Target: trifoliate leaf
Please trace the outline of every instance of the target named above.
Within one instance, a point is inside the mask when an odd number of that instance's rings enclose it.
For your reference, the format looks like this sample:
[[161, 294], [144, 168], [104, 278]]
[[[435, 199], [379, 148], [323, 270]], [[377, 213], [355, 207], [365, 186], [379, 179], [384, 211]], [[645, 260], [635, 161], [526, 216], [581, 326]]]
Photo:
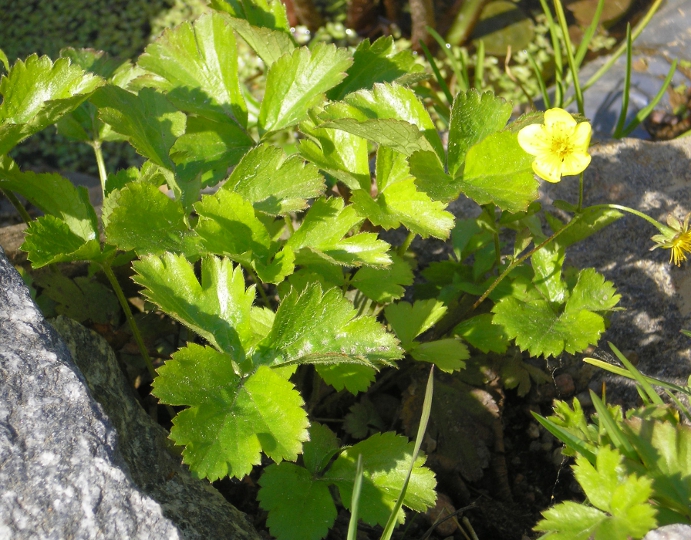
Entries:
[[488, 136], [467, 151], [462, 177], [459, 181], [461, 189], [469, 198], [482, 205], [492, 202], [502, 209], [511, 212], [525, 211], [538, 196], [538, 183], [534, 177], [531, 164], [533, 157], [523, 151], [518, 144], [516, 135], [509, 132], [499, 132]]
[[250, 311], [255, 295], [254, 286], [246, 290], [241, 266], [234, 267], [228, 259], [209, 257], [203, 259], [201, 267], [201, 284], [196, 278], [194, 268], [182, 255], [166, 253], [162, 257], [148, 256], [133, 263], [136, 273], [133, 280], [144, 288], [142, 294], [169, 315], [182, 323], [204, 338], [219, 350], [229, 353], [236, 362], [243, 362], [245, 353], [244, 345], [252, 340], [253, 333], [251, 325]]
[[304, 443], [303, 448], [303, 461], [305, 468], [313, 474], [317, 474], [323, 471], [329, 463], [333, 457], [340, 449], [336, 435], [328, 427], [317, 422], [312, 422], [309, 430], [310, 440]]
[[541, 370], [523, 361], [520, 356], [514, 356], [503, 358], [499, 361], [501, 368], [501, 377], [505, 388], [510, 389], [517, 388], [517, 394], [522, 397], [526, 395], [530, 389], [531, 385], [531, 379], [539, 383], [551, 382], [551, 378]]
[[240, 160], [254, 145], [254, 140], [237, 124], [229, 120], [219, 122], [200, 117], [189, 117], [187, 123], [186, 132], [176, 140], [170, 151], [170, 157], [176, 165], [176, 173], [182, 181], [192, 181], [197, 175], [202, 174], [201, 181], [206, 185], [214, 185], [226, 177], [228, 168], [237, 164]]
[[467, 346], [456, 339], [452, 338], [448, 338], [440, 340], [415, 344], [411, 349], [410, 354], [415, 360], [434, 364], [441, 370], [447, 373], [451, 373], [461, 369], [466, 365], [462, 360], [467, 360], [470, 356]]
[[60, 273], [49, 272], [41, 275], [37, 282], [43, 289], [42, 294], [56, 302], [55, 312], [73, 319], [80, 323], [89, 320], [95, 323], [104, 324], [117, 324], [120, 313], [120, 308], [117, 298], [111, 290], [94, 279], [80, 276], [73, 280]]
[[461, 169], [470, 148], [480, 142], [488, 136], [502, 129], [506, 124], [511, 114], [512, 107], [510, 102], [496, 96], [491, 92], [485, 92], [481, 94], [474, 88], [466, 92], [459, 92], [453, 102], [449, 127], [448, 158], [448, 173], [453, 177], [457, 176]]
[[454, 223], [453, 215], [445, 211], [446, 205], [438, 201], [432, 201], [428, 195], [418, 190], [413, 179], [400, 181], [390, 185], [375, 198], [364, 190], [354, 191], [351, 199], [354, 207], [361, 216], [366, 217], [374, 224], [388, 230], [403, 225], [411, 231], [425, 238], [431, 236], [443, 239], [447, 238]]
[[192, 255], [199, 253], [198, 238], [186, 225], [184, 209], [179, 202], [171, 200], [154, 185], [140, 181], [128, 183], [122, 190], [112, 192], [106, 200], [104, 215], [105, 230], [107, 241], [123, 250], [135, 250], [139, 255], [148, 254], [161, 254], [167, 251]]
[[237, 18], [231, 18], [230, 23], [239, 36], [249, 45], [262, 60], [268, 69], [271, 65], [283, 55], [291, 52], [296, 48], [290, 35], [285, 31], [262, 27], [253, 26], [245, 20]]
[[330, 289], [323, 293], [319, 284], [311, 284], [303, 291], [292, 290], [282, 301], [277, 311], [272, 331], [262, 343], [258, 354], [262, 362], [269, 361], [275, 364], [297, 361], [307, 363], [322, 361], [333, 363], [355, 360], [370, 366], [389, 365], [403, 355], [395, 337], [389, 333], [371, 316], [356, 317], [357, 313], [352, 304], [344, 297], [339, 289]]
[[316, 477], [303, 467], [290, 463], [270, 464], [264, 471], [259, 481], [260, 489], [257, 496], [262, 508], [268, 512], [267, 524], [272, 535], [278, 540], [319, 540], [325, 537], [336, 520], [337, 510], [329, 489], [329, 481]]
[[328, 92], [327, 96], [333, 101], [341, 100], [347, 95], [355, 91], [363, 89], [371, 89], [375, 83], [394, 82], [405, 84], [409, 81], [416, 80], [424, 74], [424, 67], [416, 62], [412, 53], [408, 50], [395, 52], [394, 39], [390, 36], [378, 38], [372, 45], [369, 39], [362, 40], [353, 54], [353, 65], [348, 69], [346, 78], [340, 85]]
[[273, 215], [284, 214], [304, 209], [307, 205], [306, 200], [321, 195], [325, 189], [324, 180], [314, 165], [305, 162], [298, 156], [287, 157], [282, 150], [268, 144], [262, 144], [248, 152], [242, 159], [221, 189], [234, 191], [252, 203], [257, 210]]
[[287, 17], [285, 5], [279, 0], [211, 0], [210, 4], [213, 9], [228, 13], [233, 17], [246, 20], [250, 24], [255, 27], [266, 28], [283, 31], [287, 33], [290, 31], [290, 25]]
[[[433, 150], [440, 159], [444, 159], [444, 150], [436, 128], [426, 109], [411, 89], [395, 84], [377, 83], [372, 90], [361, 90], [348, 95], [341, 102], [328, 105], [319, 117], [327, 123], [324, 127], [332, 127], [345, 130], [357, 135], [365, 137], [408, 155], [417, 150]], [[352, 125], [353, 121], [357, 123], [378, 120], [380, 121], [371, 124], [375, 138], [354, 130]], [[414, 131], [405, 128], [412, 125], [423, 135], [427, 144], [416, 142], [418, 138]], [[393, 123], [380, 120], [399, 121], [398, 127]], [[404, 147], [405, 151], [393, 146], [392, 143]]]
[[258, 260], [267, 265], [275, 250], [267, 228], [255, 215], [255, 210], [251, 203], [238, 194], [221, 188], [216, 194], [204, 196], [193, 206], [199, 218], [195, 231], [200, 238], [200, 243], [206, 251], [213, 254], [226, 256], [245, 265], [251, 265], [254, 260]]
[[333, 364], [331, 365], [318, 365], [315, 369], [324, 381], [338, 391], [345, 389], [353, 395], [363, 392], [374, 382], [376, 373], [375, 369], [365, 365], [351, 364]]
[[355, 273], [351, 280], [351, 285], [359, 290], [367, 297], [380, 304], [385, 304], [402, 297], [405, 293], [405, 287], [413, 284], [413, 273], [409, 264], [397, 255], [391, 254], [392, 264], [387, 267], [382, 268], [368, 267], [362, 267]]
[[[547, 518], [538, 523], [536, 530], [553, 532], [547, 538], [589, 538], [592, 534], [597, 539], [625, 540], [629, 538], [641, 538], [650, 530], [657, 527], [656, 510], [648, 501], [652, 494], [652, 479], [625, 474], [621, 464], [622, 456], [618, 451], [603, 444], [597, 453], [595, 467], [583, 456], [577, 456], [574, 472], [577, 480], [585, 492], [589, 502], [602, 512], [596, 512], [584, 505], [559, 505], [542, 514]], [[586, 530], [590, 533], [586, 536], [581, 536]]]
[[247, 126], [247, 110], [239, 82], [236, 43], [228, 15], [216, 12], [204, 14], [192, 24], [185, 22], [172, 29], [167, 29], [152, 43], [147, 46], [144, 53], [137, 60], [138, 65], [157, 76], [149, 79], [146, 84], [161, 90], [178, 109], [223, 122], [232, 117], [242, 129]]
[[173, 171], [175, 166], [169, 155], [175, 140], [185, 132], [186, 120], [185, 114], [179, 111], [161, 94], [149, 88], [144, 88], [136, 95], [115, 86], [105, 86], [92, 96], [91, 101], [99, 110], [99, 117], [111, 126], [113, 130], [127, 137], [132, 146], [142, 155], [158, 165]]
[[177, 445], [185, 445], [183, 459], [197, 476], [207, 478], [212, 481], [225, 476], [241, 478], [250, 472], [253, 466], [261, 462], [261, 450], [277, 462], [285, 459], [294, 461], [308, 437], [307, 428], [308, 422], [302, 399], [291, 383], [265, 366], [261, 366], [252, 375], [241, 377], [233, 370], [232, 355], [206, 347], [191, 344], [176, 353], [159, 371], [159, 376], [155, 379], [153, 392], [162, 402], [174, 405], [190, 405], [174, 418], [170, 436]]
[[266, 91], [262, 101], [258, 120], [261, 133], [277, 131], [294, 125], [306, 119], [308, 110], [323, 100], [325, 92], [339, 83], [345, 76], [345, 71], [353, 61], [348, 50], [337, 48], [333, 45], [318, 43], [312, 50], [302, 47], [289, 54], [284, 55], [272, 64], [267, 74]]
[[74, 110], [104, 83], [103, 79], [85, 72], [66, 58], [58, 59], [54, 64], [47, 56], [39, 57], [35, 54], [30, 56], [24, 61], [18, 60], [0, 81], [0, 94], [3, 98], [0, 107], [0, 155], [7, 154], [17, 143], [55, 123], [62, 117]]
[[346, 236], [355, 226], [361, 224], [364, 218], [358, 215], [354, 207], [349, 205], [345, 207], [343, 198], [320, 199], [314, 202], [306, 215], [299, 229], [291, 236], [286, 245], [296, 253], [298, 265], [320, 260], [348, 266], [372, 265], [381, 266], [390, 264], [391, 260], [388, 254], [389, 244], [377, 238], [376, 233], [362, 233]]
[[375, 406], [369, 399], [363, 398], [361, 401], [350, 407], [349, 412], [344, 418], [343, 429], [355, 439], [363, 439], [374, 433], [384, 430], [386, 426], [378, 413]]
[[299, 141], [298, 150], [302, 156], [321, 169], [344, 183], [351, 189], [369, 189], [371, 185], [367, 141], [348, 132], [336, 129], [316, 128], [313, 122], [305, 121], [300, 124], [300, 130], [311, 138]]
[[461, 337], [466, 341], [483, 352], [486, 353], [490, 352], [505, 353], [509, 344], [509, 339], [502, 326], [492, 323], [493, 318], [492, 314], [487, 313], [467, 319], [460, 323], [454, 328], [453, 333]]
[[605, 328], [603, 316], [592, 311], [608, 311], [619, 301], [611, 284], [602, 278], [592, 268], [579, 273], [578, 280], [571, 293], [573, 297], [568, 299], [563, 311], [559, 314], [558, 307], [550, 304], [536, 289], [514, 290], [514, 296], [503, 297], [492, 310], [495, 314], [493, 322], [502, 326], [509, 337], [515, 339], [517, 345], [523, 350], [527, 350], [534, 356], [556, 356], [565, 350], [570, 353], [582, 351], [589, 345], [596, 343]]
[[[349, 508], [354, 484], [358, 455], [362, 455], [364, 473], [359, 507], [361, 519], [371, 525], [386, 523], [400, 493], [411, 462], [414, 444], [403, 437], [389, 432], [375, 435], [345, 450], [326, 473], [324, 477], [338, 487], [343, 505]], [[434, 504], [436, 497], [434, 490], [436, 483], [433, 472], [423, 466], [425, 457], [418, 457], [412, 472], [403, 504], [416, 511], [423, 511]], [[405, 516], [402, 509], [397, 517], [399, 522], [403, 522]]]
[[390, 305], [385, 308], [386, 319], [400, 340], [404, 349], [409, 350], [411, 347], [415, 338], [433, 326], [446, 313], [446, 308], [442, 302], [433, 299], [431, 300], [420, 300], [411, 305], [409, 302], [398, 302]]

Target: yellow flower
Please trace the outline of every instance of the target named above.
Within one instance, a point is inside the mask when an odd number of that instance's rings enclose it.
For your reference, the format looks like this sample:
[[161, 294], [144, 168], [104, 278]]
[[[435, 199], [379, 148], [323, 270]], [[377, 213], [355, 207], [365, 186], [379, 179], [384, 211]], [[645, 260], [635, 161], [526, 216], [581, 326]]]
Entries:
[[591, 125], [587, 122], [577, 123], [570, 113], [560, 108], [553, 108], [544, 112], [544, 124], [535, 124], [529, 125], [520, 130], [518, 134], [518, 141], [523, 150], [535, 157], [532, 166], [535, 173], [544, 180], [555, 183], [560, 181], [563, 175], [567, 176], [579, 174], [585, 170], [591, 161], [591, 157], [588, 153], [588, 148], [591, 136]]
[[661, 229], [662, 234], [653, 236], [651, 239], [657, 243], [651, 250], [658, 248], [671, 249], [670, 262], [680, 267], [682, 262], [687, 260], [686, 253], [691, 253], [691, 232], [689, 229], [689, 221], [691, 217], [691, 213], [688, 213], [683, 223], [670, 214], [667, 219], [668, 229], [664, 230]]

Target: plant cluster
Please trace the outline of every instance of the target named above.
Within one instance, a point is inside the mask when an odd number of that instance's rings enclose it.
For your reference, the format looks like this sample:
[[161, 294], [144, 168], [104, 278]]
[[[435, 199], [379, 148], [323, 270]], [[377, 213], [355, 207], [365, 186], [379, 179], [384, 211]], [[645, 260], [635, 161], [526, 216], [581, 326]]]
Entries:
[[[323, 537], [336, 520], [335, 492], [346, 509], [358, 506], [361, 520], [386, 527], [387, 535], [405, 516], [401, 506], [420, 512], [434, 503], [435, 478], [418, 454], [423, 426], [415, 444], [392, 432], [373, 434], [353, 446], [341, 448], [333, 431], [311, 418], [293, 375], [309, 364], [324, 384], [355, 395], [367, 391], [379, 372], [405, 361], [428, 364], [451, 374], [460, 371], [476, 351], [504, 353], [512, 346], [537, 357], [580, 352], [598, 341], [619, 298], [612, 284], [592, 268], [565, 271], [565, 250], [632, 210], [611, 203], [583, 208], [583, 171], [589, 164], [590, 123], [559, 108], [528, 114], [509, 124], [511, 104], [489, 92], [461, 91], [448, 102], [448, 144], [443, 143], [429, 109], [413, 89], [427, 75], [409, 51], [395, 51], [392, 38], [361, 42], [354, 51], [319, 42], [303, 47], [295, 43], [281, 2], [212, 0], [213, 11], [163, 32], [134, 62], [118, 63], [101, 51], [64, 49], [56, 61], [33, 55], [12, 65], [1, 55], [7, 73], [0, 82], [0, 189], [23, 210], [14, 194], [21, 195], [45, 213], [29, 223], [23, 247], [34, 268], [70, 261], [88, 261], [92, 272], [102, 271], [110, 282], [154, 380], [153, 393], [163, 403], [175, 408], [171, 435], [194, 474], [210, 479], [245, 476], [266, 457], [276, 462], [264, 469], [259, 497], [273, 535], [280, 539]], [[105, 197], [100, 220], [85, 191], [58, 174], [23, 172], [7, 155], [18, 143], [56, 123], [62, 133], [93, 148]], [[113, 267], [131, 263], [142, 297], [195, 334], [156, 372]], [[453, 257], [428, 266], [411, 302], [402, 299], [413, 282], [413, 259], [408, 250], [415, 236], [452, 240]], [[549, 182], [580, 173], [580, 201], [555, 203], [569, 216], [566, 222], [540, 209], [536, 175]], [[673, 261], [681, 264], [690, 248], [688, 221], [665, 226], [641, 214], [659, 229], [658, 246], [671, 250]], [[101, 146], [112, 141], [126, 141], [146, 160], [141, 167], [107, 172]], [[264, 82], [260, 96], [240, 78], [240, 39], [262, 60]], [[478, 213], [456, 220], [446, 207], [462, 195], [478, 204]], [[408, 232], [404, 243], [393, 247], [380, 233], [401, 227]], [[525, 381], [535, 374], [519, 364], [513, 377]], [[603, 456], [602, 471], [618, 457]], [[87, 284], [75, 281], [74, 286], [83, 293]]]

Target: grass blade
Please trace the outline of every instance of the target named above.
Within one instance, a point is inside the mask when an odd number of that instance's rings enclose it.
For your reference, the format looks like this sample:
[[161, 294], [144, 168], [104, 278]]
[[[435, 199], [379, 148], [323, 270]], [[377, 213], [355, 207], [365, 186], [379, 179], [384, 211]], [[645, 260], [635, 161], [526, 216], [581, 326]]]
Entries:
[[526, 51], [529, 61], [533, 70], [540, 89], [545, 108], [546, 109], [551, 108], [549, 96], [545, 82], [541, 72], [540, 71], [534, 58], [531, 53]]
[[484, 41], [480, 40], [477, 47], [476, 55], [477, 59], [476, 62], [476, 66], [474, 76], [474, 85], [476, 89], [481, 90], [483, 86], [484, 80], [484, 64], [485, 50]]
[[583, 96], [578, 76], [578, 67], [575, 61], [571, 40], [568, 32], [568, 28], [561, 0], [554, 0], [555, 9], [561, 28], [567, 60], [573, 81], [575, 94], [579, 113], [584, 115], [584, 109]]
[[646, 392], [652, 402], [658, 405], [664, 405], [664, 402], [650, 384], [636, 367], [632, 365], [630, 361], [611, 343], [609, 343], [610, 348], [625, 367], [632, 375], [636, 381]]
[[592, 22], [584, 34], [575, 55], [575, 60], [577, 69], [580, 68], [588, 49], [588, 46], [597, 28], [605, 4], [604, 0], [599, 0]]
[[534, 412], [532, 412], [533, 417], [549, 432], [568, 446], [572, 448], [585, 457], [590, 463], [594, 465], [596, 461], [595, 453], [579, 438], [567, 430], [549, 420]]
[[657, 105], [665, 93], [672, 80], [672, 78], [676, 70], [678, 59], [675, 59], [658, 93], [649, 105], [639, 111], [629, 125], [624, 128], [622, 136], [626, 136], [632, 132], [640, 123], [644, 121]]
[[437, 81], [441, 89], [445, 95], [450, 106], [453, 102], [453, 97], [435, 62], [434, 58], [428, 48], [421, 39], [419, 42], [425, 56], [429, 63]]
[[351, 500], [351, 514], [348, 527], [347, 540], [356, 540], [357, 534], [357, 529], [359, 506], [359, 501], [361, 492], [363, 477], [363, 465], [362, 454], [359, 454], [357, 463], [356, 474]]
[[625, 456], [635, 460], [637, 456], [633, 446], [628, 440], [606, 407], [602, 400], [590, 389], [590, 395], [600, 421], [600, 425], [604, 428], [616, 448], [622, 452]]
[[546, 0], [540, 0], [540, 3], [547, 19], [547, 23], [549, 28], [554, 55], [555, 71], [555, 92], [554, 107], [562, 107], [564, 97], [563, 94], [563, 85], [562, 81], [563, 67], [560, 42], [556, 24], [555, 23], [551, 11], [548, 6]]
[[[436, 30], [428, 26], [427, 30], [429, 33], [435, 40], [448, 59], [457, 81], [459, 81], [459, 85], [464, 79], [464, 75], [462, 71], [462, 65], [451, 50], [451, 47]], [[465, 80], [467, 80], [468, 75], [466, 71], [465, 76]]]
[[430, 371], [426, 388], [423, 404], [421, 417], [416, 437], [414, 449], [409, 470], [398, 498], [396, 504], [391, 513], [381, 536], [381, 540], [390, 540], [397, 521], [397, 517], [403, 503], [414, 465], [419, 453], [420, 449], [429, 420], [433, 394], [434, 372], [434, 365]]
[[631, 81], [632, 59], [632, 52], [631, 29], [630, 24], [627, 23], [626, 41], [627, 45], [626, 52], [626, 65], [624, 85], [622, 96], [621, 111], [614, 131], [613, 138], [618, 139], [622, 138], [628, 107]]
[[[592, 358], [584, 358], [584, 362], [610, 372], [633, 380], [634, 378], [630, 372], [623, 368], [615, 366], [601, 360]], [[679, 392], [691, 396], [691, 388], [686, 388], [664, 381], [656, 379], [643, 375], [641, 376], [649, 383], [660, 387]]]

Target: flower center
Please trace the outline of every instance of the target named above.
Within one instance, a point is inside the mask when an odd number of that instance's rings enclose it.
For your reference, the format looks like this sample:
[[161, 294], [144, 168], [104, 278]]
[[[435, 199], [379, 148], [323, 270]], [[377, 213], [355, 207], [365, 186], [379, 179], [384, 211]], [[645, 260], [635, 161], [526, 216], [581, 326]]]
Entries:
[[551, 144], [551, 152], [559, 158], [561, 162], [564, 162], [567, 156], [573, 153], [573, 146], [570, 135], [561, 124], [557, 124], [553, 129]]

